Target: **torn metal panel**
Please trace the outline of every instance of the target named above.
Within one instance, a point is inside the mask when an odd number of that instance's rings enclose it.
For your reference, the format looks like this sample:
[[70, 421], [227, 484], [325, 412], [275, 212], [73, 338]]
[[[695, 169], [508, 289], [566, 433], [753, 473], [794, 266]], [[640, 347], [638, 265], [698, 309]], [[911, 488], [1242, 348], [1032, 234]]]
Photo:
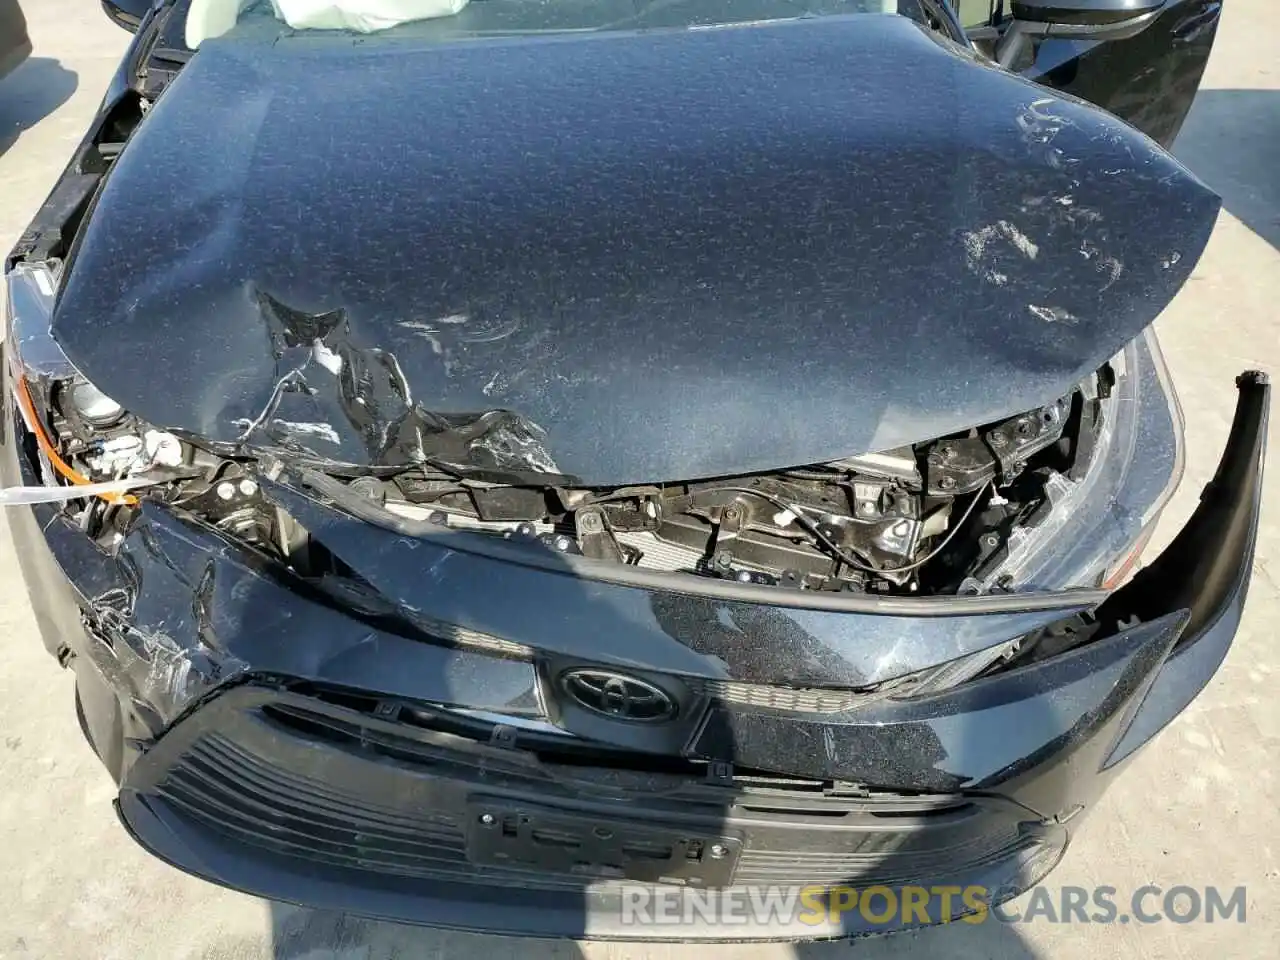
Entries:
[[[292, 308], [262, 290], [254, 294], [275, 363], [275, 383], [262, 409], [252, 417], [236, 418], [237, 441], [258, 448], [275, 448], [315, 461], [394, 466], [430, 462], [511, 479], [534, 473], [541, 478], [560, 473], [545, 446], [545, 432], [536, 424], [508, 411], [491, 411], [475, 415], [439, 415], [416, 403], [411, 385], [394, 352], [363, 344], [354, 335], [345, 309], [310, 314]], [[429, 339], [433, 350], [448, 358], [438, 327], [467, 324], [467, 317], [451, 317], [412, 328]], [[461, 335], [464, 342], [492, 342], [513, 330], [481, 330]]]

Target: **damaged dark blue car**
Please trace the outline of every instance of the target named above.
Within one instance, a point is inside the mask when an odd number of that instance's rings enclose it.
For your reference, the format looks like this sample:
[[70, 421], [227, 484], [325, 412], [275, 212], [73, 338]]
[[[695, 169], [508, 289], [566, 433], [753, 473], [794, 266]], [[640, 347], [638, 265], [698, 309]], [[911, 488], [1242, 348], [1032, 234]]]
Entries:
[[118, 817], [141, 846], [186, 872], [264, 896], [410, 922], [522, 935], [732, 940], [848, 936], [871, 930], [860, 914], [628, 928], [619, 905], [631, 885], [695, 894], [770, 886], [978, 885], [1005, 899], [1035, 883], [1057, 864], [1090, 807], [1118, 772], [1214, 675], [1240, 622], [1255, 547], [1269, 395], [1265, 374], [1241, 373], [1230, 440], [1190, 522], [1157, 557], [1141, 555], [1183, 469], [1182, 420], [1151, 324], [1185, 282], [1210, 236], [1220, 201], [1165, 151], [1191, 105], [1221, 8], [1203, 0], [1013, 0], [967, 33], [943, 0], [476, 0], [453, 14], [367, 34], [291, 27], [267, 4], [228, 4], [223, 19], [189, 16], [187, 0], [105, 4], [136, 36], [90, 131], [7, 263], [2, 494], [45, 646], [73, 674], [84, 735], [119, 784]]

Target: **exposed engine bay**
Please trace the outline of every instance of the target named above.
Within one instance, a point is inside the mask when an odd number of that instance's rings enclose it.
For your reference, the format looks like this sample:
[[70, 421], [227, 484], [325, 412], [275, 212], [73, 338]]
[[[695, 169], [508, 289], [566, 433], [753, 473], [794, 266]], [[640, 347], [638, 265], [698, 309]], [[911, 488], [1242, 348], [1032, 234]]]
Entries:
[[[975, 593], [1000, 588], [999, 569], [1012, 531], [1034, 527], [1050, 507], [1045, 484], [1053, 477], [1073, 479], [1086, 470], [1116, 377], [1110, 363], [1066, 397], [1005, 420], [910, 447], [767, 473], [687, 482], [600, 488], [574, 486], [557, 475], [503, 484], [476, 467], [435, 460], [396, 467], [337, 468], [323, 472], [390, 515], [452, 528], [482, 532], [555, 552], [653, 569], [797, 589], [917, 595]], [[327, 554], [310, 550], [307, 533], [263, 496], [258, 478], [297, 466], [279, 451], [215, 451], [214, 445], [150, 428], [79, 377], [43, 385], [49, 418], [48, 448], [41, 444], [41, 466], [79, 483], [107, 483], [145, 474], [156, 482], [136, 495], [157, 497], [280, 559], [303, 575], [317, 573]], [[119, 494], [68, 501], [82, 528], [107, 545], [127, 529], [136, 497]]]

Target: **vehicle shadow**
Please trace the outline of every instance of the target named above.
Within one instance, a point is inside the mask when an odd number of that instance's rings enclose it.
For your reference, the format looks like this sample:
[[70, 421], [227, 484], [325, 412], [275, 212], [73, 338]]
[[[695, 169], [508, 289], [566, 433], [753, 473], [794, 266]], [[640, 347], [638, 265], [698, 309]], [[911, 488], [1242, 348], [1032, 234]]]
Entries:
[[44, 57], [32, 57], [0, 82], [0, 156], [4, 155], [23, 132], [51, 114], [70, 98], [78, 87], [78, 75], [55, 59]]
[[906, 931], [886, 936], [847, 941], [833, 941], [797, 944], [790, 948], [792, 952], [779, 954], [797, 960], [838, 960], [855, 957], [859, 960], [894, 960], [900, 958], [946, 957], [950, 960], [1039, 960], [1040, 956], [1025, 940], [1014, 925], [996, 922], [969, 924], [961, 922], [918, 930]]
[[976, 924], [957, 923], [878, 937], [792, 944], [687, 945], [591, 944], [570, 941], [487, 936], [370, 920], [338, 912], [314, 910], [270, 901], [271, 960], [400, 960], [404, 958], [449, 958], [455, 960], [490, 960], [508, 956], [531, 960], [592, 960], [596, 957], [628, 956], [637, 960], [649, 956], [672, 960], [697, 957], [701, 960], [840, 960], [849, 956], [864, 960], [945, 956], [952, 960], [1040, 960], [1039, 955], [1024, 939], [1016, 926], [995, 922]]
[[327, 957], [336, 960], [398, 960], [402, 958], [448, 958], [452, 960], [492, 960], [506, 956], [542, 960], [577, 960], [584, 957], [583, 951], [575, 941], [499, 937], [440, 930], [359, 918], [348, 914], [297, 907], [272, 902], [270, 906], [272, 947], [271, 960], [320, 960]]
[[1276, 172], [1280, 149], [1280, 90], [1201, 89], [1173, 147], [1173, 153], [1222, 197], [1225, 209], [1274, 247], [1280, 249], [1280, 178]]

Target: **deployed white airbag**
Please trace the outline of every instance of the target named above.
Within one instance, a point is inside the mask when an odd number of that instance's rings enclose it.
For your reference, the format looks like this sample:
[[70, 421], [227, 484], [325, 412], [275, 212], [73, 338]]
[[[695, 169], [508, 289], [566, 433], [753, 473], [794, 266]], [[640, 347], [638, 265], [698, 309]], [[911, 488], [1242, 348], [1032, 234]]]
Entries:
[[[270, 0], [276, 16], [293, 29], [343, 29], [366, 33], [387, 29], [411, 21], [435, 18], [457, 14], [467, 5], [468, 0]], [[240, 14], [256, 0], [192, 0], [185, 27], [185, 38], [188, 48], [197, 49], [204, 39], [220, 36], [233, 28]]]
[[254, 2], [254, 0], [191, 0], [185, 25], [185, 42], [188, 48], [194, 50], [198, 48], [204, 39], [221, 36], [235, 26], [240, 13]]
[[366, 33], [383, 30], [411, 21], [435, 18], [457, 14], [467, 5], [468, 0], [271, 0], [275, 13], [291, 27], [297, 29], [345, 29]]

